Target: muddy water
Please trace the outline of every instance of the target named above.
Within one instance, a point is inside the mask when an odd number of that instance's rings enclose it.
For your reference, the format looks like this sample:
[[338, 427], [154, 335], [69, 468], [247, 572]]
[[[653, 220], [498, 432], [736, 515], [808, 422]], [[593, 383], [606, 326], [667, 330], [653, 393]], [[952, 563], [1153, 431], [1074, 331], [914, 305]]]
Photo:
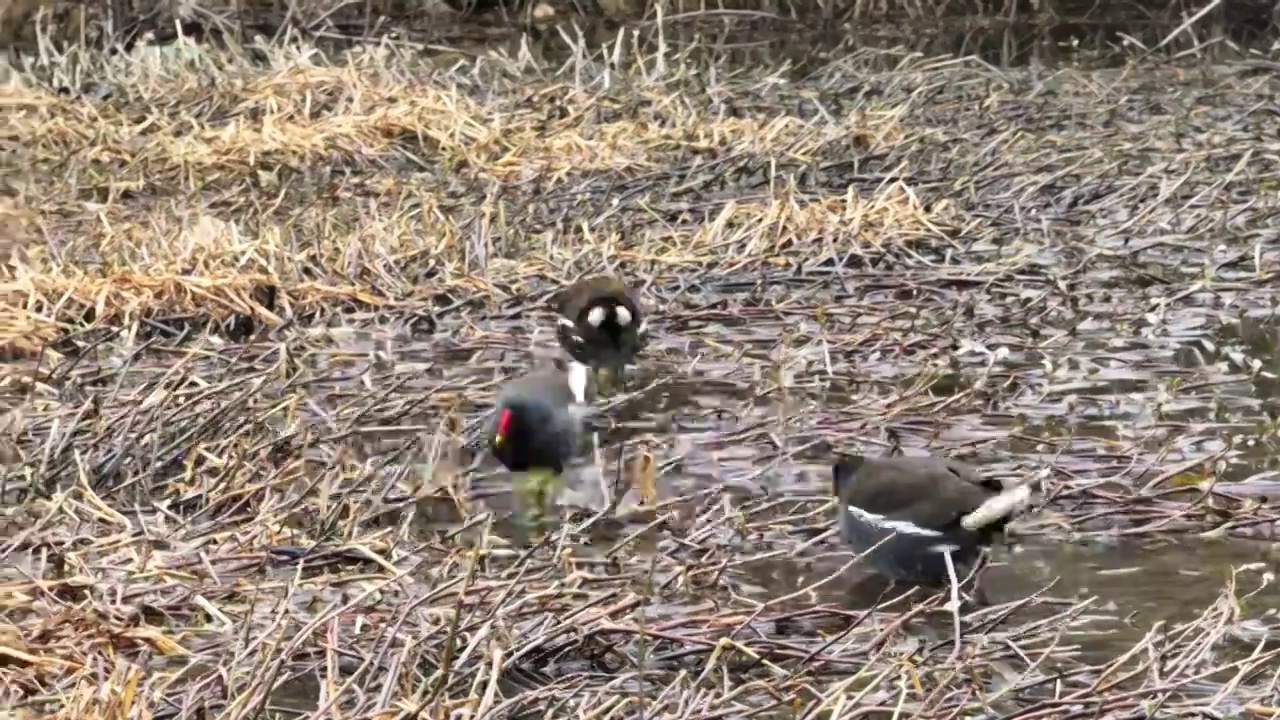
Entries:
[[[1023, 476], [1050, 466], [1055, 472], [1047, 504], [1019, 522], [1011, 545], [997, 549], [982, 583], [991, 603], [1013, 602], [1037, 593], [1059, 600], [1037, 611], [1084, 602], [1078, 617], [1063, 626], [1063, 639], [1083, 659], [1099, 664], [1134, 647], [1158, 621], [1174, 627], [1189, 622], [1219, 602], [1240, 602], [1240, 614], [1234, 630], [1244, 644], [1280, 631], [1280, 589], [1269, 575], [1280, 556], [1260, 526], [1213, 531], [1215, 523], [1182, 522], [1165, 510], [1144, 514], [1090, 493], [1140, 483], [1182, 461], [1222, 449], [1230, 434], [1256, 435], [1274, 386], [1224, 370], [1206, 389], [1193, 389], [1153, 412], [1153, 401], [1177, 372], [1178, 348], [1207, 341], [1219, 346], [1225, 336], [1246, 337], [1244, 352], [1274, 365], [1277, 325], [1258, 321], [1225, 330], [1219, 317], [1195, 321], [1195, 309], [1176, 319], [1184, 331], [1161, 341], [1119, 337], [1100, 328], [1081, 335], [1054, 356], [1071, 358], [1069, 375], [1048, 379], [1043, 367], [1022, 355], [1004, 364], [1005, 373], [1039, 382], [1043, 392], [1013, 397], [996, 411], [893, 421], [909, 453], [958, 453], [998, 476]], [[789, 497], [813, 510], [827, 494], [829, 448], [858, 444], [874, 454], [883, 443], [881, 421], [873, 417], [856, 433], [832, 429], [866, 413], [866, 397], [891, 396], [914, 367], [910, 360], [859, 367], [866, 395], [848, 395], [839, 376], [852, 370], [837, 360], [832, 374], [813, 366], [791, 372], [783, 388], [769, 386], [777, 339], [757, 326], [732, 341], [739, 361], [713, 356], [693, 364], [676, 359], [698, 354], [700, 332], [666, 333], [658, 337], [630, 379], [634, 386], [652, 386], [610, 412], [612, 427], [601, 434], [603, 469], [588, 461], [571, 473], [563, 504], [597, 510], [612, 486], [613, 462], [643, 441], [665, 469], [658, 476], [659, 500], [670, 500], [709, 488], [726, 487], [740, 498]], [[836, 573], [850, 559], [835, 539], [790, 556], [741, 563], [726, 573], [725, 584], [738, 597], [761, 603], [792, 595]], [[1276, 458], [1266, 442], [1240, 448], [1216, 473], [1224, 493], [1263, 498], [1275, 485]], [[851, 606], [874, 601], [878, 593], [866, 591], [867, 571], [855, 566], [824, 585], [791, 598], [785, 604], [826, 603]], [[475, 482], [484, 507], [502, 514], [509, 511], [509, 474], [487, 468]], [[606, 547], [653, 516], [613, 525], [600, 539]], [[649, 536], [633, 548], [651, 553], [658, 541]], [[1102, 368], [1095, 352], [1125, 363]], [[806, 539], [794, 534], [779, 542], [794, 548]], [[1223, 411], [1212, 410], [1224, 398], [1237, 398]], [[430, 352], [402, 346], [405, 355]]]
[[[1119, 337], [1100, 328], [1085, 334], [1058, 355], [1077, 358], [1076, 367], [1095, 365], [1087, 379], [1076, 372], [1047, 386], [1037, 402], [1010, 402], [997, 413], [937, 418], [937, 441], [963, 446], [981, 445], [983, 455], [1003, 459], [991, 464], [996, 472], [1053, 465], [1079, 471], [1075, 486], [1091, 485], [1132, 464], [1142, 449], [1174, 448], [1186, 458], [1221, 449], [1229, 436], [1256, 437], [1276, 399], [1274, 380], [1261, 374], [1252, 379], [1223, 377], [1209, 391], [1193, 391], [1182, 398], [1160, 396], [1170, 377], [1177, 377], [1181, 347], [1221, 347], [1224, 338], [1233, 338], [1270, 373], [1280, 372], [1276, 343], [1280, 324], [1259, 309], [1235, 324], [1193, 309], [1176, 320], [1180, 331], [1166, 341]], [[1014, 601], [1040, 591], [1065, 601], [1089, 601], [1084, 618], [1065, 629], [1064, 641], [1078, 646], [1082, 655], [1097, 663], [1132, 648], [1158, 620], [1175, 625], [1192, 620], [1222, 598], [1241, 598], [1241, 640], [1273, 635], [1280, 627], [1280, 589], [1271, 575], [1280, 559], [1270, 522], [1233, 537], [1199, 537], [1199, 531], [1148, 534], [1134, 529], [1138, 523], [1098, 505], [1095, 521], [1025, 538], [994, 553], [994, 565], [982, 580], [992, 603]], [[848, 556], [841, 554], [798, 565], [794, 560], [764, 561], [743, 570], [744, 592], [762, 599], [787, 595], [838, 570]], [[1223, 492], [1265, 500], [1276, 495], [1277, 457], [1271, 442], [1248, 442], [1215, 474]], [[856, 568], [805, 597], [806, 601], [847, 603], [857, 594], [863, 575]], [[809, 467], [796, 475], [805, 484], [795, 492], [822, 494], [826, 486], [822, 467]], [[1063, 508], [1050, 503], [1034, 521], [1051, 526]], [[1132, 473], [1147, 479], [1172, 458], [1152, 460], [1152, 469]], [[1009, 371], [1015, 375], [1041, 375], [1040, 369], [1030, 364]], [[1064, 439], [1051, 459], [1042, 440]], [[1111, 367], [1088, 357], [1100, 350], [1116, 363]], [[828, 407], [854, 405], [857, 399], [826, 400]], [[1155, 512], [1149, 523], [1161, 524], [1166, 518]], [[1153, 411], [1153, 395], [1162, 397], [1162, 406]], [[1209, 365], [1197, 352], [1197, 369]], [[1018, 437], [1009, 437], [1015, 415]], [[1115, 448], [1118, 457], [1107, 459], [1106, 449]]]
[[[1053, 609], [1080, 604], [1080, 616], [1064, 625], [1060, 642], [1077, 647], [1076, 656], [1091, 664], [1106, 662], [1133, 648], [1158, 621], [1173, 627], [1193, 621], [1220, 600], [1241, 602], [1242, 619], [1235, 631], [1243, 644], [1280, 633], [1280, 588], [1270, 575], [1277, 563], [1276, 549], [1260, 543], [1235, 540], [1171, 539], [1164, 542], [1069, 542], [1040, 537], [1021, 540], [1016, 546], [996, 550], [982, 581], [989, 602], [996, 605], [1018, 601], [1036, 594], [1051, 602], [1018, 617], [1024, 621], [1046, 616]], [[776, 597], [807, 588], [840, 571], [849, 558], [845, 553], [832, 553], [804, 563], [793, 560], [765, 560], [742, 567], [740, 579], [745, 594], [759, 598]], [[833, 580], [795, 598], [792, 603], [827, 603], [846, 608], [870, 608], [888, 588], [856, 565]]]

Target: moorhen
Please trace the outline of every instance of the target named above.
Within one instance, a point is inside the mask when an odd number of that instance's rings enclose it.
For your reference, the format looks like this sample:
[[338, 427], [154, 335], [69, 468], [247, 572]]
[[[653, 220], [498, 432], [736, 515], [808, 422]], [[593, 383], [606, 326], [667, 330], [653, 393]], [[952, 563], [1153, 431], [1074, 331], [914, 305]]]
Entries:
[[994, 480], [984, 479], [976, 469], [954, 460], [929, 457], [904, 456], [873, 458], [850, 456], [839, 459], [832, 467], [833, 493], [839, 500], [841, 534], [857, 553], [867, 552], [871, 565], [888, 579], [930, 587], [943, 587], [950, 581], [952, 611], [956, 619], [956, 651], [959, 647], [959, 583], [956, 568], [974, 569], [1005, 527], [1010, 518], [1030, 501], [1030, 488], [1025, 484], [1006, 489]]
[[873, 566], [882, 574], [894, 580], [930, 586], [943, 586], [949, 578], [944, 557], [949, 553], [956, 567], [971, 567], [1002, 531], [1013, 513], [1029, 500], [1029, 488], [1022, 484], [1006, 491], [997, 481], [983, 478], [974, 468], [957, 461], [932, 457], [904, 456], [877, 458], [848, 456], [833, 464], [833, 492], [840, 500], [840, 523], [843, 536], [856, 551], [863, 552], [896, 533], [868, 556]]
[[565, 365], [535, 371], [505, 384], [498, 392], [493, 415], [487, 433], [491, 452], [509, 471], [527, 474], [529, 487], [536, 493], [537, 503], [540, 508], [550, 482], [556, 479], [577, 453], [580, 443], [583, 420], [590, 410], [586, 403], [589, 369], [580, 363], [569, 361]]
[[625, 364], [633, 361], [644, 345], [646, 334], [646, 324], [637, 299], [631, 290], [617, 277], [602, 275], [582, 279], [565, 288], [558, 296], [557, 310], [559, 314], [557, 338], [561, 346], [571, 357], [597, 371], [604, 369], [611, 370], [621, 380]]

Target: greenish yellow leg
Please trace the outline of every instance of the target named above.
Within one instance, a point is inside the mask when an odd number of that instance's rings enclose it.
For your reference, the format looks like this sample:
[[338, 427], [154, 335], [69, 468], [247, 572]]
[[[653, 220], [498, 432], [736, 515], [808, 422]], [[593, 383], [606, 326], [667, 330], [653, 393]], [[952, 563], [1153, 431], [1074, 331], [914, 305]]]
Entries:
[[536, 521], [541, 515], [541, 507], [538, 503], [539, 495], [539, 488], [535, 472], [529, 472], [515, 478], [513, 488], [516, 502], [513, 518], [520, 542], [525, 545], [532, 540], [532, 535], [537, 525]]
[[595, 369], [594, 374], [596, 382], [596, 386], [599, 394], [603, 395], [607, 394], [613, 390], [615, 385], [620, 389], [624, 389], [624, 383], [625, 379], [621, 368], [613, 368], [601, 367]]
[[544, 470], [540, 470], [531, 473], [531, 480], [533, 487], [535, 505], [540, 515], [545, 511], [548, 497], [551, 493], [554, 477], [554, 473]]
[[526, 510], [532, 515], [539, 518], [543, 516], [549, 499], [554, 499], [558, 484], [559, 477], [555, 472], [543, 469], [527, 471], [524, 480], [517, 489], [517, 493], [521, 508], [521, 516], [525, 515]]

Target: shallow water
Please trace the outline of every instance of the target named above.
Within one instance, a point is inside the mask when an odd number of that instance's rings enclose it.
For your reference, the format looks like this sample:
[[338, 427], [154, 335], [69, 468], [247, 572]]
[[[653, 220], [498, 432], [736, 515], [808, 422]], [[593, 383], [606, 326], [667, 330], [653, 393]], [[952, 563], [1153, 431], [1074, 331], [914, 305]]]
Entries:
[[[1250, 541], [1171, 538], [1161, 542], [1124, 542], [1072, 541], [1031, 537], [994, 551], [990, 567], [982, 574], [982, 586], [990, 605], [1014, 602], [1038, 593], [1060, 605], [1085, 602], [1081, 620], [1064, 626], [1061, 642], [1078, 647], [1077, 658], [1090, 663], [1102, 663], [1132, 649], [1158, 621], [1174, 625], [1191, 622], [1222, 597], [1249, 597], [1241, 602], [1242, 618], [1236, 629], [1242, 648], [1266, 636], [1280, 638], [1280, 588], [1272, 575], [1278, 552], [1274, 546]], [[826, 553], [814, 560], [776, 559], [751, 563], [739, 569], [743, 594], [763, 600], [790, 595], [838, 572], [848, 561], [848, 553]], [[888, 588], [857, 563], [831, 581], [793, 598], [792, 604], [827, 603], [849, 608], [870, 608]], [[1017, 618], [1024, 622], [1048, 611], [1026, 611]]]
[[[989, 601], [998, 605], [1041, 593], [1067, 604], [1088, 601], [1077, 621], [1064, 628], [1063, 642], [1077, 647], [1078, 658], [1096, 664], [1132, 648], [1158, 621], [1175, 625], [1192, 621], [1222, 597], [1235, 570], [1241, 571], [1232, 598], [1256, 592], [1243, 602], [1237, 630], [1243, 645], [1280, 629], [1280, 589], [1268, 576], [1279, 552], [1271, 542], [1241, 538], [1274, 533], [1271, 521], [1236, 527], [1234, 512], [1225, 510], [1217, 522], [1199, 516], [1183, 521], [1154, 506], [1146, 513], [1125, 500], [1132, 482], [1144, 482], [1185, 458], [1224, 450], [1223, 433], [1255, 433], [1264, 388], [1236, 374], [1210, 384], [1212, 394], [1185, 400], [1186, 409], [1151, 414], [1151, 397], [1161, 391], [1160, 371], [1173, 365], [1170, 341], [1144, 347], [1117, 343], [1112, 336], [1110, 356], [1126, 363], [1109, 375], [1101, 370], [1090, 380], [1017, 397], [995, 413], [973, 413], [895, 424], [913, 454], [925, 452], [924, 443], [953, 447], [996, 474], [1017, 477], [1051, 466], [1059, 480], [1047, 504], [1019, 522], [1036, 530], [995, 551], [993, 565], [982, 578]], [[620, 426], [604, 434], [607, 479], [601, 491], [599, 468], [587, 461], [571, 475], [564, 503], [598, 510], [612, 483], [613, 457], [646, 433], [639, 429], [659, 414], [672, 420], [648, 445], [668, 469], [658, 476], [659, 501], [717, 486], [736, 489], [745, 497], [813, 498], [816, 508], [829, 489], [826, 461], [830, 447], [841, 444], [828, 431], [840, 413], [858, 412], [858, 397], [839, 398], [828, 390], [834, 381], [817, 373], [795, 374], [787, 385], [788, 401], [764, 392], [742, 365], [707, 363], [698, 369], [707, 379], [683, 379], [677, 366], [643, 361], [630, 377], [638, 385], [661, 381], [661, 385], [621, 407], [611, 418]], [[799, 555], [746, 562], [728, 572], [725, 581], [734, 596], [762, 602], [791, 595], [837, 571], [849, 558], [836, 540], [829, 540]], [[1276, 457], [1267, 441], [1239, 448], [1217, 473], [1220, 491], [1235, 496], [1274, 496]], [[868, 575], [856, 566], [832, 582], [793, 598], [786, 606], [827, 603], [856, 608], [849, 592]], [[477, 484], [491, 493], [484, 506], [502, 514], [510, 509], [501, 495], [511, 476], [499, 472]], [[1231, 404], [1218, 422], [1207, 405], [1233, 392], [1249, 402]], [[606, 546], [652, 517], [652, 513], [604, 533]], [[1009, 365], [1008, 374], [1043, 377], [1042, 367]], [[1066, 355], [1089, 358], [1090, 337], [1082, 337]], [[874, 379], [883, 382], [910, 369], [901, 361]], [[666, 336], [654, 354], [684, 345], [679, 337]], [[863, 438], [872, 453], [882, 442], [873, 426]], [[1219, 524], [1230, 537], [1198, 538]], [[1217, 330], [1216, 324], [1206, 324], [1197, 339]], [[1070, 363], [1074, 376], [1089, 363]], [[1263, 358], [1268, 345], [1250, 346]], [[1205, 479], [1193, 468], [1196, 484]]]

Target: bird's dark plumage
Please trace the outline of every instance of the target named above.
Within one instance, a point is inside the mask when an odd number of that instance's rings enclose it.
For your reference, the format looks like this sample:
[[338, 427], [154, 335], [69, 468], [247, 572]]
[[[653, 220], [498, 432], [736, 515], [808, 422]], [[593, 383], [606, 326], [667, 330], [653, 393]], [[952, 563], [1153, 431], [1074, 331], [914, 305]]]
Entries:
[[973, 531], [962, 526], [962, 519], [1005, 491], [998, 482], [983, 478], [974, 468], [953, 460], [930, 457], [892, 457], [880, 458], [848, 457], [833, 464], [833, 493], [839, 500], [839, 518], [842, 534], [856, 552], [864, 552], [889, 537], [867, 556], [875, 569], [890, 579], [932, 586], [947, 585], [948, 577], [943, 551], [950, 551], [956, 568], [973, 566], [1002, 531], [1012, 513], [1010, 509]]
[[575, 455], [579, 445], [586, 390], [586, 367], [571, 363], [567, 371], [558, 368], [538, 371], [507, 383], [499, 390], [488, 434], [491, 452], [509, 470], [520, 472], [538, 471], [559, 474]]
[[634, 293], [619, 279], [609, 276], [593, 276], [579, 281], [564, 289], [558, 296], [557, 309], [560, 317], [557, 329], [557, 339], [566, 352], [577, 361], [593, 368], [607, 368], [619, 370], [626, 364], [632, 362], [643, 347], [646, 336], [646, 325], [642, 310]]

